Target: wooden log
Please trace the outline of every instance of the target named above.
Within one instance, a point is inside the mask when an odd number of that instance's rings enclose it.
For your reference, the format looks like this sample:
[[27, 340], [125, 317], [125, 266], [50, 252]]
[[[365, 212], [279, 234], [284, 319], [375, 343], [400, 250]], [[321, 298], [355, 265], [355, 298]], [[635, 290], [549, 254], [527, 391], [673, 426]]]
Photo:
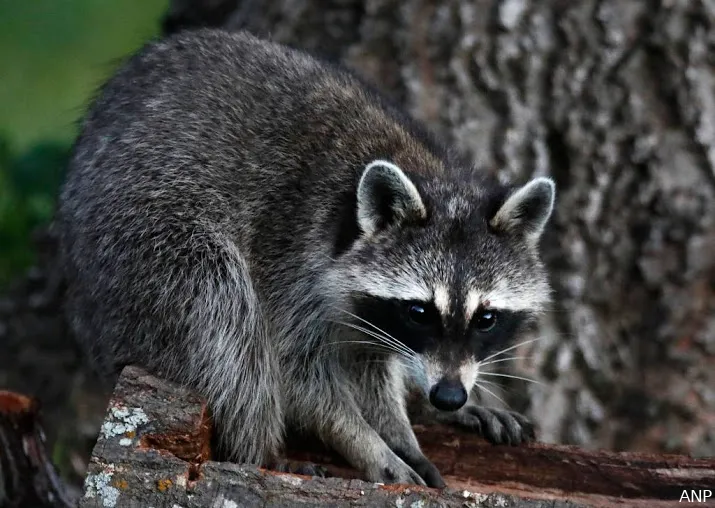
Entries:
[[0, 391], [0, 508], [26, 507], [43, 508], [43, 507], [62, 508], [76, 506], [76, 502], [71, 499], [64, 484], [58, 475], [47, 453], [44, 434], [39, 419], [39, 408], [36, 400], [14, 392]]
[[[573, 447], [538, 444], [521, 447], [493, 446], [476, 436], [443, 426], [416, 426], [415, 430], [425, 453], [443, 473], [449, 487], [441, 490], [402, 485], [381, 485], [360, 480], [359, 475], [335, 455], [305, 443], [299, 447], [294, 443], [289, 454], [291, 459], [312, 461], [324, 466], [334, 478], [311, 478], [210, 460], [211, 425], [205, 402], [189, 390], [151, 376], [137, 368], [127, 367], [120, 378], [91, 460], [81, 507], [177, 506], [184, 507], [312, 506], [501, 507], [667, 507], [679, 501], [684, 492], [702, 495], [715, 490], [715, 460], [672, 455], [654, 455], [589, 451]], [[711, 497], [699, 506], [715, 506]]]

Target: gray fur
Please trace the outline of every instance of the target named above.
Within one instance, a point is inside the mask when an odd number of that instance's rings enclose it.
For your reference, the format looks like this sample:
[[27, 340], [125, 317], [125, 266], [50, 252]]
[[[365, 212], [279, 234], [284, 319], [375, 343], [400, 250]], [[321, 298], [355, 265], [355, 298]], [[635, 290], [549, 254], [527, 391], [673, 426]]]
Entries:
[[[534, 241], [552, 209], [528, 207], [519, 228], [499, 231], [488, 224], [493, 217], [507, 217], [496, 225], [516, 223], [510, 211], [523, 209], [513, 201], [497, 216], [507, 196], [519, 196], [443, 148], [413, 122], [350, 73], [300, 52], [246, 35], [205, 30], [180, 34], [145, 47], [104, 86], [84, 121], [61, 196], [58, 217], [68, 288], [68, 313], [74, 331], [103, 373], [111, 374], [130, 362], [200, 390], [209, 399], [225, 454], [240, 462], [269, 464], [280, 457], [285, 427], [313, 432], [374, 481], [443, 484], [438, 472], [422, 454], [411, 428], [405, 402], [409, 391], [430, 392], [427, 357], [442, 375], [472, 379], [486, 348], [476, 334], [468, 342], [455, 338], [469, 332], [469, 316], [493, 301], [521, 312], [535, 313], [548, 302], [548, 287]], [[417, 350], [410, 337], [392, 338], [365, 320], [364, 304], [375, 311], [387, 304], [403, 310], [403, 300], [433, 301], [437, 290], [445, 337]], [[403, 315], [396, 311], [393, 322], [403, 326]]]

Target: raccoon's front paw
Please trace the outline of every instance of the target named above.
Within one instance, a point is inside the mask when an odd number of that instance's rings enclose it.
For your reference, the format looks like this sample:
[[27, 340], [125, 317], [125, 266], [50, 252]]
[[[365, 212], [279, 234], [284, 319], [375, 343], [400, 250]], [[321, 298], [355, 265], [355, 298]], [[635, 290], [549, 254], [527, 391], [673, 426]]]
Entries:
[[266, 468], [279, 472], [309, 476], [326, 477], [330, 475], [324, 467], [310, 462], [296, 461], [285, 460], [278, 460], [268, 465]]
[[479, 406], [468, 406], [462, 410], [454, 423], [462, 427], [478, 432], [491, 443], [496, 444], [516, 445], [535, 440], [535, 432], [533, 424], [524, 416], [515, 412]]
[[410, 458], [406, 457], [402, 457], [405, 462], [416, 472], [417, 472], [424, 481], [428, 487], [437, 488], [444, 488], [446, 485], [437, 467], [423, 455], [420, 454], [419, 456]]
[[382, 463], [377, 464], [365, 473], [368, 481], [390, 484], [413, 484], [426, 486], [425, 482], [419, 474], [396, 455], [390, 452]]

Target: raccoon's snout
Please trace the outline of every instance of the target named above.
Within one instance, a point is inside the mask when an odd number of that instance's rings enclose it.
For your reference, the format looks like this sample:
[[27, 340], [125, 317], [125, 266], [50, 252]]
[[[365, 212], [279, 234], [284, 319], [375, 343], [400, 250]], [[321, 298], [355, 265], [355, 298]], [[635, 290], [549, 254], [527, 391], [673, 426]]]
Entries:
[[429, 394], [429, 399], [432, 405], [438, 409], [444, 411], [455, 411], [461, 408], [467, 402], [468, 396], [467, 391], [461, 381], [457, 380], [451, 380], [444, 378], [433, 386]]

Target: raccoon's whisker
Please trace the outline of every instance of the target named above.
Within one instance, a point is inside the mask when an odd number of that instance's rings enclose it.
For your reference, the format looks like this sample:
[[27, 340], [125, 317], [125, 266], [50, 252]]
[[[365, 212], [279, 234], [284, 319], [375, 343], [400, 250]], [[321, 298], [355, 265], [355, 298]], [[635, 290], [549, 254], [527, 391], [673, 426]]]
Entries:
[[491, 376], [509, 378], [521, 380], [525, 381], [544, 386], [546, 386], [545, 384], [539, 381], [529, 378], [514, 375], [498, 373], [493, 373], [483, 372], [479, 375], [487, 376]]
[[[336, 341], [322, 344], [317, 347], [321, 350], [325, 350], [330, 346], [338, 346], [344, 344], [361, 344], [365, 346], [369, 349], [371, 348], [377, 351], [383, 353], [386, 351], [395, 352], [393, 347], [379, 342], [369, 341], [349, 341]], [[403, 353], [398, 351], [397, 353], [404, 357]], [[410, 357], [405, 359], [409, 361], [413, 361]], [[383, 362], [387, 362], [390, 360], [379, 360]]]
[[346, 310], [338, 308], [341, 311], [351, 316], [352, 317], [361, 321], [375, 329], [378, 332], [385, 335], [387, 337], [398, 343], [403, 347], [410, 351], [413, 354], [417, 355], [413, 350], [392, 336], [369, 321]]
[[401, 354], [401, 355], [414, 361], [420, 361], [413, 352], [408, 349], [401, 347], [401, 344], [392, 342], [385, 337], [381, 335], [371, 331], [358, 326], [353, 326], [351, 327], [379, 340], [386, 344], [390, 345], [395, 351]]
[[351, 326], [351, 327], [364, 333], [390, 344], [411, 356], [415, 353], [406, 347], [398, 341], [371, 330], [365, 328], [358, 325]]
[[[396, 351], [390, 346], [382, 343], [371, 341], [336, 341], [323, 344], [319, 347], [323, 353], [329, 346], [337, 346], [341, 344], [363, 344], [368, 350], [372, 350], [376, 353], [381, 353], [390, 352], [398, 354], [406, 363], [408, 365], [420, 368], [420, 365], [417, 365], [415, 359], [407, 357], [400, 351]], [[367, 364], [388, 364], [393, 360], [383, 359], [369, 358], [371, 359], [359, 359], [357, 362]]]
[[395, 352], [402, 355], [410, 360], [419, 361], [419, 359], [413, 352], [397, 341], [396, 341], [355, 324], [343, 322], [336, 322], [347, 327], [352, 328], [376, 339], [380, 341], [380, 343], [390, 347]]
[[403, 344], [395, 340], [390, 337], [383, 336], [374, 331], [365, 328], [359, 325], [352, 323], [341, 321], [333, 320], [329, 320], [330, 322], [351, 328], [379, 339], [382, 342], [389, 344], [402, 350], [406, 352], [410, 352], [408, 348], [405, 348]]
[[369, 321], [351, 312], [341, 308], [335, 307], [336, 310], [343, 313], [364, 323], [373, 328], [378, 332], [383, 334], [388, 337], [395, 340], [392, 336]]
[[511, 393], [514, 391], [497, 383], [491, 381], [485, 380], [480, 380], [475, 382], [475, 387], [477, 383], [493, 386], [500, 389], [505, 390]]
[[343, 344], [361, 344], [385, 351], [385, 350], [398, 353], [399, 354], [404, 354], [400, 351], [396, 351], [395, 348], [388, 344], [381, 342], [370, 341], [366, 340], [362, 341], [352, 340], [347, 340], [343, 341], [336, 341], [328, 343], [322, 344], [319, 348], [326, 348], [329, 346], [337, 346]]
[[489, 356], [480, 362], [478, 363], [482, 364], [487, 361], [493, 358], [500, 356], [505, 353], [512, 350], [529, 343], [535, 342], [544, 338], [545, 337], [538, 337], [524, 341], [502, 350]]
[[495, 382], [482, 379], [481, 379], [477, 382], [481, 383], [496, 387], [501, 389], [508, 390], [510, 389], [506, 387], [499, 384]]
[[344, 341], [335, 341], [321, 344], [318, 348], [326, 348], [329, 346], [335, 346], [345, 344], [360, 344], [392, 350], [392, 348], [384, 344], [366, 340], [362, 341], [352, 340], [346, 340]]
[[407, 348], [404, 348], [399, 342], [394, 342], [383, 336], [378, 333], [372, 332], [366, 329], [359, 327], [354, 328], [360, 331], [379, 340], [383, 341], [402, 353], [406, 357], [411, 359], [418, 360], [418, 359], [414, 352]]
[[528, 356], [512, 356], [510, 357], [505, 358], [501, 359], [498, 359], [486, 362], [478, 362], [479, 367], [489, 365], [496, 363], [499, 363], [508, 361], [512, 361], [532, 358]]
[[[421, 359], [411, 352], [403, 349], [396, 350], [392, 344], [388, 342], [389, 346], [388, 346], [391, 350], [396, 352], [404, 360], [405, 360], [409, 367], [415, 368], [418, 372], [424, 370], [424, 366]], [[355, 328], [379, 340], [383, 340], [385, 338], [378, 335], [365, 329]], [[399, 346], [400, 344], [396, 344]]]
[[[405, 354], [416, 358], [416, 353], [401, 342], [389, 335], [382, 335], [382, 334], [365, 328], [356, 324], [339, 321], [333, 321], [335, 322], [362, 332], [367, 334], [387, 343], [389, 343], [403, 351]], [[356, 316], [355, 317], [368, 324], [372, 324]]]
[[325, 253], [320, 253], [320, 255], [321, 255], [327, 259], [332, 262], [336, 262], [336, 260], [332, 257]]
[[509, 407], [509, 406], [505, 400], [497, 395], [492, 391], [482, 385], [482, 382], [476, 382], [475, 385], [481, 390], [483, 390], [491, 395], [500, 401], [507, 407]]
[[387, 365], [391, 364], [391, 360], [381, 359], [383, 360], [377, 359], [366, 359], [362, 360], [363, 359], [356, 361], [363, 365], [367, 364], [368, 365]]

